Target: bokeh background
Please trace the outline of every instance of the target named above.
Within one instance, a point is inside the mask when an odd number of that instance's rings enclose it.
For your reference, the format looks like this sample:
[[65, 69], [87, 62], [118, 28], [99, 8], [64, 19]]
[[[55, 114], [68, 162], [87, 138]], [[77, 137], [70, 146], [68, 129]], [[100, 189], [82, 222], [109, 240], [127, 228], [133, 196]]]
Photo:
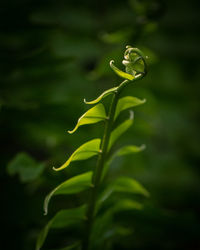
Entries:
[[[89, 139], [94, 138], [101, 133], [101, 124], [82, 127], [73, 135], [69, 135], [66, 131], [74, 126], [77, 119], [88, 107], [83, 102], [83, 98], [90, 100], [95, 98], [103, 91], [120, 83], [120, 79], [109, 68], [109, 60], [114, 59], [117, 65], [122, 68], [121, 62], [126, 45], [136, 46], [149, 56], [149, 73], [144, 80], [131, 87], [124, 93], [147, 99], [146, 104], [135, 109], [135, 124], [121, 139], [118, 145], [129, 143], [139, 145], [144, 143], [147, 147], [143, 153], [122, 158], [111, 166], [110, 174], [117, 175], [122, 174], [132, 176], [142, 183], [151, 193], [151, 197], [144, 201], [144, 210], [130, 214], [129, 222], [135, 233], [126, 239], [124, 244], [115, 246], [116, 249], [200, 249], [200, 181], [199, 115], [200, 41], [199, 1], [129, 0], [92, 1], [52, 0], [48, 1], [28, 0], [1, 0], [0, 7], [0, 117], [1, 155], [0, 159], [1, 213], [1, 249], [26, 250], [34, 249], [36, 238], [40, 230], [59, 207], [70, 206], [69, 198], [59, 199], [52, 205], [49, 217], [44, 217], [42, 209], [44, 197], [53, 188], [65, 179], [89, 168], [94, 164], [95, 160], [74, 163], [72, 167], [65, 171], [56, 173], [52, 170], [52, 166], [60, 166], [74, 149]], [[59, 238], [53, 233], [52, 240], [56, 244]], [[47, 244], [45, 249], [52, 249]], [[47, 241], [51, 241], [50, 236]]]

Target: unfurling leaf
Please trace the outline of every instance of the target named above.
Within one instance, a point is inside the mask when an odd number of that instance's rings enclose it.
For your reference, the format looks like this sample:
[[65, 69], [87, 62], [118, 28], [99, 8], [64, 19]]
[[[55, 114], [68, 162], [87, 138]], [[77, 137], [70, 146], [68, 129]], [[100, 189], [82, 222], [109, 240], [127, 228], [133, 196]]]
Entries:
[[47, 236], [50, 229], [51, 228], [65, 228], [75, 225], [84, 221], [85, 220], [85, 216], [86, 206], [84, 205], [82, 206], [77, 208], [64, 210], [59, 211], [48, 223], [45, 227], [41, 232], [37, 240], [36, 246], [36, 250], [40, 250]]
[[84, 102], [87, 104], [95, 104], [99, 102], [105, 97], [116, 92], [114, 91], [117, 91], [118, 87], [114, 87], [114, 88], [109, 89], [103, 92], [100, 96], [95, 99], [95, 100], [87, 102], [84, 98]]
[[117, 118], [117, 117], [120, 113], [121, 112], [126, 109], [132, 108], [132, 107], [140, 105], [146, 102], [146, 100], [144, 99], [142, 100], [135, 97], [129, 96], [125, 96], [127, 97], [124, 97], [120, 99], [119, 100], [116, 108], [115, 119]]
[[74, 129], [70, 131], [67, 131], [71, 134], [75, 132], [78, 128], [79, 127], [83, 125], [96, 123], [106, 119], [106, 114], [104, 106], [100, 103], [101, 104], [98, 104], [89, 110], [80, 117]]
[[124, 72], [119, 69], [114, 65], [114, 61], [112, 61], [114, 60], [110, 61], [110, 66], [116, 74], [125, 79], [128, 80], [132, 81], [135, 77], [134, 75]]
[[44, 210], [45, 216], [48, 212], [48, 206], [50, 201], [52, 197], [53, 196], [61, 194], [71, 194], [78, 193], [87, 189], [90, 187], [91, 187], [91, 182], [92, 172], [86, 172], [88, 173], [81, 174], [77, 176], [73, 177], [68, 180], [64, 182], [58, 186], [47, 195], [44, 202]]
[[108, 149], [110, 149], [115, 142], [123, 133], [127, 131], [130, 126], [131, 128], [132, 123], [133, 125], [133, 120], [134, 116], [132, 114], [134, 113], [131, 113], [130, 117], [131, 118], [125, 121], [112, 131], [110, 138]]
[[59, 171], [67, 167], [72, 161], [76, 161], [83, 160], [90, 158], [98, 154], [99, 152], [100, 144], [101, 140], [99, 139], [94, 139], [92, 140], [87, 142], [80, 146], [69, 158], [61, 167], [57, 168], [53, 167], [53, 168], [55, 171]]

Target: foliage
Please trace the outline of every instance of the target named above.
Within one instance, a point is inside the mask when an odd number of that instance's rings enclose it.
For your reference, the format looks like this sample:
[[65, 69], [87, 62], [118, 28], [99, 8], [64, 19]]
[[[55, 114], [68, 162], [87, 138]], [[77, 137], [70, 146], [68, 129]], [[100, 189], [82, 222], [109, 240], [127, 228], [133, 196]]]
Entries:
[[[89, 108], [79, 101], [85, 97], [88, 102], [99, 96], [102, 90], [111, 89], [120, 79], [114, 77], [107, 64], [113, 58], [118, 66], [122, 56], [122, 51], [127, 43], [142, 49], [148, 57], [150, 71], [141, 84], [136, 84], [124, 91], [124, 96], [134, 96], [147, 98], [147, 104], [134, 109], [134, 125], [116, 141], [110, 151], [108, 172], [105, 165], [106, 184], [119, 176], [133, 177], [145, 186], [151, 194], [151, 198], [143, 201], [143, 209], [127, 211], [123, 215], [119, 212], [114, 215], [114, 220], [120, 223], [112, 230], [108, 231], [105, 237], [113, 237], [114, 249], [144, 249], [199, 249], [199, 218], [198, 214], [200, 201], [199, 161], [200, 157], [199, 146], [199, 35], [199, 1], [180, 1], [153, 0], [103, 1], [97, 5], [94, 1], [88, 0], [84, 2], [77, 0], [43, 1], [1, 0], [1, 18], [0, 43], [1, 47], [0, 72], [0, 130], [1, 152], [0, 164], [2, 232], [1, 245], [3, 249], [34, 250], [36, 238], [42, 227], [61, 209], [68, 209], [81, 206], [89, 195], [87, 190], [65, 196], [56, 195], [50, 200], [48, 216], [43, 216], [42, 206], [45, 196], [59, 184], [76, 176], [94, 169], [97, 155], [85, 161], [72, 161], [71, 166], [60, 172], [52, 172], [52, 166], [59, 167], [84, 142], [101, 137], [104, 121], [81, 127], [70, 137], [67, 132], [75, 127], [78, 116], [85, 113]], [[45, 164], [45, 168], [36, 179], [21, 183], [19, 172], [11, 176], [7, 167], [20, 152], [24, 152], [35, 161], [36, 165]], [[58, 249], [73, 243], [77, 236], [76, 229], [50, 229], [43, 249]], [[140, 154], [128, 154], [129, 148], [125, 145], [137, 144], [141, 151], [140, 145], [145, 142], [147, 149]], [[116, 127], [130, 117], [124, 110], [116, 120]], [[126, 157], [114, 154], [121, 145], [125, 147]], [[112, 193], [112, 199], [122, 199], [121, 193]], [[111, 94], [101, 101], [107, 107]], [[121, 232], [124, 236], [122, 240], [117, 232]]]
[[[46, 198], [44, 204], [44, 210], [47, 215], [49, 202], [53, 195], [66, 194], [74, 194], [79, 193], [85, 189], [89, 189], [89, 198], [83, 208], [87, 207], [86, 211], [81, 208], [74, 208], [70, 210], [60, 211], [50, 220], [39, 236], [37, 241], [36, 250], [41, 249], [47, 236], [48, 232], [50, 228], [68, 227], [86, 218], [85, 233], [81, 235], [83, 236], [81, 249], [85, 250], [90, 249], [111, 249], [104, 245], [107, 240], [104, 236], [108, 230], [114, 230], [114, 219], [110, 220], [114, 213], [134, 209], [141, 209], [141, 204], [131, 199], [131, 197], [114, 201], [108, 199], [114, 192], [123, 193], [138, 194], [144, 196], [148, 196], [146, 189], [134, 179], [126, 177], [121, 177], [104, 186], [102, 182], [105, 177], [105, 173], [104, 169], [107, 161], [109, 151], [119, 137], [132, 125], [133, 117], [132, 113], [129, 119], [114, 128], [114, 122], [122, 111], [144, 103], [145, 101], [134, 97], [128, 96], [120, 98], [119, 97], [123, 89], [127, 88], [130, 83], [142, 78], [146, 75], [146, 60], [140, 50], [127, 46], [124, 56], [127, 74], [115, 67], [112, 60], [110, 64], [115, 73], [125, 79], [119, 86], [105, 92], [91, 104], [101, 101], [108, 93], [112, 94], [112, 99], [107, 116], [103, 103], [99, 103], [81, 116], [78, 120], [77, 124], [73, 130], [68, 132], [71, 134], [75, 132], [79, 126], [96, 123], [104, 120], [104, 133], [101, 139], [94, 139], [87, 142], [80, 146], [60, 168], [54, 168], [54, 170], [59, 171], [64, 169], [70, 165], [73, 161], [89, 159], [93, 156], [98, 155], [96, 167], [91, 176], [91, 172], [86, 173], [73, 177], [56, 187]], [[130, 145], [119, 149], [115, 155], [123, 155], [133, 153], [140, 152], [143, 147], [138, 147]], [[136, 68], [138, 61], [142, 62], [143, 68], [138, 72]], [[102, 228], [100, 231], [97, 222], [102, 216], [103, 218], [100, 223]], [[98, 197], [100, 188], [105, 190], [99, 199]], [[102, 207], [107, 205], [107, 203], [111, 203], [102, 213]], [[109, 237], [109, 245], [112, 246], [112, 241]], [[100, 240], [99, 233], [103, 235]], [[116, 233], [121, 235], [120, 230]], [[114, 231], [112, 236], [115, 236]]]

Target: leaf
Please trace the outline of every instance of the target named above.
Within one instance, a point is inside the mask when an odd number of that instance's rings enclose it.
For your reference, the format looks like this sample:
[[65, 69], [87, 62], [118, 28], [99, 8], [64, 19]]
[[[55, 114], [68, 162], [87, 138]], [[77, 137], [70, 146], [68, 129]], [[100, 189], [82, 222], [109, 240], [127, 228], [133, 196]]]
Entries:
[[48, 223], [45, 227], [41, 232], [37, 240], [36, 246], [36, 250], [42, 249], [41, 248], [44, 243], [50, 229], [53, 228], [66, 228], [81, 222], [85, 220], [85, 215], [86, 207], [84, 204], [83, 206], [76, 208], [64, 210], [59, 211]]
[[95, 100], [87, 102], [84, 98], [84, 102], [87, 104], [95, 104], [102, 100], [103, 98], [115, 92], [116, 90], [117, 92], [118, 87], [114, 87], [114, 88], [109, 89], [103, 92], [100, 96], [95, 99]]
[[143, 151], [146, 147], [144, 144], [140, 146], [131, 145], [127, 145], [118, 150], [114, 155], [115, 157], [117, 156], [121, 156], [129, 154], [136, 153]]
[[71, 134], [75, 132], [78, 128], [79, 127], [83, 125], [96, 123], [106, 119], [106, 114], [104, 106], [100, 103], [101, 104], [98, 104], [89, 110], [80, 117], [74, 129], [70, 131], [67, 131]]
[[128, 177], [120, 177], [116, 179], [113, 184], [113, 190], [116, 192], [121, 192], [134, 193], [143, 195], [147, 197], [149, 196], [149, 193], [139, 182], [132, 178]]
[[119, 69], [114, 65], [114, 61], [112, 59], [110, 62], [110, 66], [116, 74], [125, 79], [128, 80], [132, 81], [135, 77], [135, 76], [128, 73], [124, 72]]
[[98, 201], [98, 206], [96, 207], [100, 207], [104, 201], [105, 202], [113, 193], [119, 192], [126, 193], [138, 194], [143, 195], [147, 197], [149, 197], [149, 193], [139, 182], [132, 178], [128, 177], [120, 177], [118, 178], [112, 182], [112, 184], [107, 187], [100, 197]]
[[130, 126], [131, 128], [131, 126], [133, 123], [134, 115], [133, 117], [133, 112], [132, 112], [129, 119], [125, 121], [112, 131], [109, 142], [108, 150], [110, 149], [115, 142], [123, 133], [127, 131]]
[[38, 178], [42, 173], [45, 167], [45, 164], [36, 162], [33, 158], [26, 153], [20, 152], [22, 153], [17, 154], [8, 165], [7, 168], [8, 173], [11, 175], [19, 174], [19, 175], [21, 182], [30, 182]]
[[127, 97], [120, 98], [117, 105], [115, 115], [115, 119], [117, 118], [120, 113], [121, 112], [126, 109], [128, 109], [142, 104], [146, 102], [146, 100], [144, 99], [142, 100], [135, 97], [129, 96], [125, 96]]
[[64, 182], [58, 186], [47, 195], [44, 202], [44, 214], [46, 215], [48, 212], [48, 206], [50, 201], [52, 197], [53, 196], [61, 194], [71, 194], [78, 193], [82, 191], [87, 189], [87, 188], [91, 187], [91, 182], [92, 172], [86, 172], [88, 173], [81, 174], [77, 176], [73, 177], [68, 180]]
[[139, 202], [128, 199], [123, 199], [125, 200], [122, 200], [116, 204], [115, 203], [114, 209], [113, 207], [114, 213], [115, 213], [127, 210], [141, 210], [143, 207], [144, 206], [140, 203]]
[[69, 158], [61, 167], [57, 168], [53, 167], [53, 168], [55, 171], [59, 171], [67, 167], [73, 161], [84, 160], [92, 157], [93, 156], [97, 155], [99, 152], [100, 144], [101, 140], [99, 139], [94, 139], [92, 140], [87, 142], [80, 146]]

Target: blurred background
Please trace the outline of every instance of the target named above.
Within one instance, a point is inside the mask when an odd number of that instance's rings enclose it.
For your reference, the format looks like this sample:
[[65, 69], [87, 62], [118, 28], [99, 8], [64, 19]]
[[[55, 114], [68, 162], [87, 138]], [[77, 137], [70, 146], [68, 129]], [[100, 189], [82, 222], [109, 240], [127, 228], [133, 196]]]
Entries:
[[[135, 122], [131, 129], [122, 137], [118, 145], [132, 143], [137, 145], [146, 144], [146, 150], [139, 154], [121, 158], [111, 166], [110, 174], [132, 176], [143, 184], [151, 194], [150, 198], [144, 201], [144, 209], [131, 214], [129, 220], [134, 232], [122, 245], [118, 245], [113, 249], [200, 249], [200, 181], [199, 116], [200, 40], [199, 1], [145, 0], [76, 1], [1, 0], [0, 7], [0, 124], [1, 156], [0, 160], [1, 214], [2, 239], [0, 245], [1, 249], [26, 250], [34, 250], [36, 238], [40, 230], [59, 207], [70, 206], [70, 198], [62, 198], [50, 206], [51, 213], [48, 218], [43, 216], [43, 201], [46, 194], [59, 183], [67, 178], [94, 166], [95, 160], [74, 163], [68, 170], [61, 172], [52, 172], [52, 166], [60, 166], [75, 149], [83, 143], [101, 134], [101, 124], [81, 127], [73, 136], [67, 133], [67, 129], [72, 129], [79, 116], [89, 108], [83, 103], [83, 99], [91, 100], [98, 96], [101, 92], [120, 83], [120, 79], [110, 70], [109, 61], [113, 58], [119, 67], [123, 68], [121, 63], [126, 44], [140, 48], [149, 58], [149, 72], [146, 78], [126, 90], [125, 94], [147, 99], [146, 104], [135, 109]], [[54, 245], [58, 240], [56, 234], [52, 234]], [[47, 242], [46, 249], [51, 249]], [[46, 240], [51, 242], [51, 236]]]

